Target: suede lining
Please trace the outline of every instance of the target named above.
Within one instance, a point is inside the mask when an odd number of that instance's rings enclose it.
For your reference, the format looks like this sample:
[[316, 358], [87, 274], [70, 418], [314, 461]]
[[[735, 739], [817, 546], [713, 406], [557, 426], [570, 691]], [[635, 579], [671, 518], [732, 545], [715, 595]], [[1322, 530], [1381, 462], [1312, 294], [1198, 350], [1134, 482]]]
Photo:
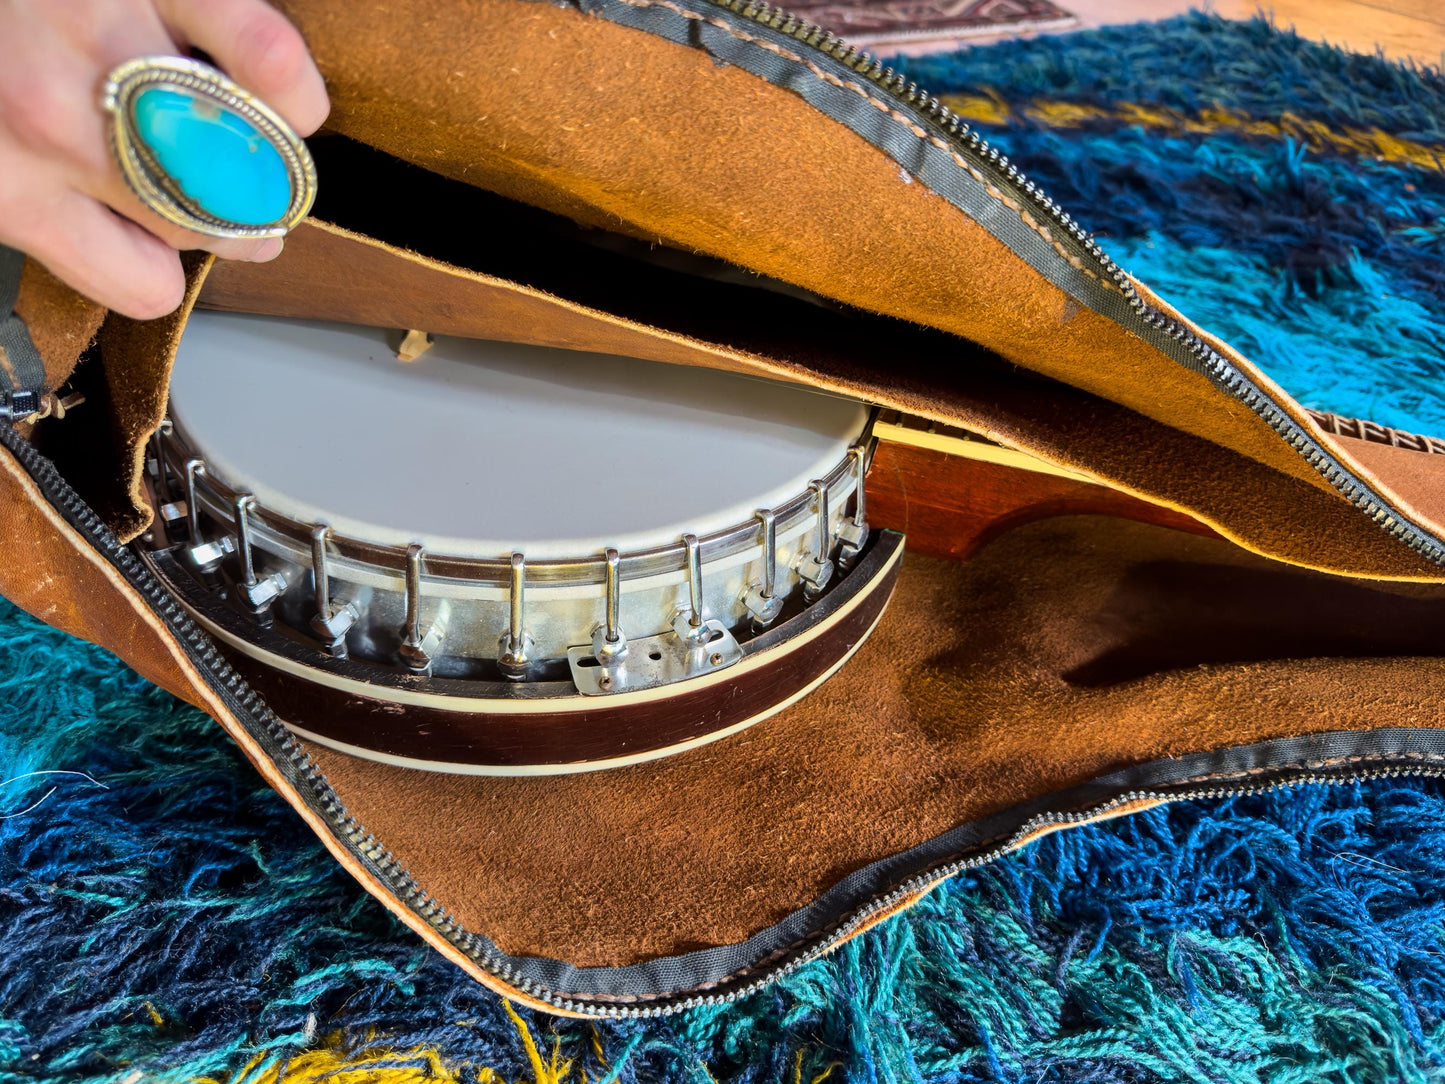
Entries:
[[1375, 577], [1434, 579], [1440, 572], [1337, 497], [1216, 444], [1174, 429], [1070, 386], [1030, 374], [971, 344], [895, 321], [842, 316], [740, 287], [719, 291], [711, 308], [683, 283], [655, 309], [644, 307], [638, 318], [671, 321], [666, 328], [606, 313], [545, 292], [411, 253], [321, 222], [310, 222], [294, 231], [282, 256], [268, 265], [218, 263], [208, 278], [199, 303], [227, 309], [391, 326], [419, 327], [434, 333], [508, 339], [718, 368], [804, 383], [965, 428], [1165, 506], [1190, 512], [1248, 549], [1307, 567]]
[[34, 259], [27, 259], [22, 273], [15, 311], [24, 322], [45, 366], [47, 392], [57, 389], [69, 379], [83, 353], [92, 342], [107, 311], [64, 284]]
[[965, 336], [1018, 363], [1127, 405], [1140, 413], [1220, 443], [1315, 485], [1326, 484], [1258, 417], [1121, 326], [1079, 305], [1016, 257], [982, 227], [899, 170], [898, 164], [842, 125], [828, 122], [798, 96], [734, 68], [719, 68], [706, 53], [552, 5], [485, 0], [468, 6], [465, 20], [444, 0], [430, 0], [417, 10], [404, 42], [397, 40], [385, 10], [310, 0], [282, 4], [306, 34], [332, 89], [332, 128], [422, 166], [584, 221], [715, 255], [845, 302]]
[[325, 749], [311, 749], [347, 805], [467, 928], [489, 935], [506, 953], [561, 958], [580, 966], [618, 965], [741, 940], [805, 905], [851, 870], [990, 813], [1140, 761], [1319, 731], [1433, 725], [1445, 686], [1445, 660], [1433, 657], [1445, 632], [1445, 592], [1436, 586], [1363, 584], [1282, 568], [1217, 541], [1117, 520], [1077, 517], [1030, 525], [1002, 537], [965, 565], [908, 557], [893, 603], [870, 641], [831, 682], [780, 715], [726, 741], [651, 764], [590, 775], [536, 779], [482, 779], [389, 768]]

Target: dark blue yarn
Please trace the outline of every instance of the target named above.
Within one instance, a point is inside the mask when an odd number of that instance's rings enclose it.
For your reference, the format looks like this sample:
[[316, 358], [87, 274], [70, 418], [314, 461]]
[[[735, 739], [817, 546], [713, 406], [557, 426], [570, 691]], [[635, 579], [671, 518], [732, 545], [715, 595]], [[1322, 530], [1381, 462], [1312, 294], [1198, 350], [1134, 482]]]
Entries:
[[[895, 63], [935, 94], [987, 95], [1011, 107], [1006, 125], [974, 125], [1099, 238], [1113, 258], [1258, 363], [1306, 405], [1445, 436], [1445, 399], [1439, 392], [1445, 372], [1445, 76], [1349, 53], [1274, 31], [1262, 20], [1238, 23], [1197, 14], [1157, 23], [1003, 44], [935, 57], [896, 59]], [[1287, 136], [1258, 137], [1225, 127], [1197, 134], [1134, 126], [1117, 119], [1116, 107], [1130, 104], [1173, 109], [1193, 119], [1216, 107], [1268, 122], [1287, 112], [1336, 130], [1371, 129], [1438, 148], [1434, 166], [1374, 160], [1372, 155], [1303, 146]], [[1035, 100], [1089, 106], [1102, 114], [1078, 128], [1055, 129], [1029, 118], [1027, 109]]]
[[[874, 1081], [1427, 1080], [1440, 1070], [1445, 1011], [1445, 788], [1433, 781], [1385, 780], [1337, 787], [1307, 787], [1215, 803], [1187, 803], [1051, 838], [942, 888], [913, 911], [740, 1005], [647, 1024], [598, 1025], [603, 1050], [624, 1081], [707, 1079], [750, 1081], [792, 1080], [800, 1052], [806, 1080], [838, 1061], [835, 1079]], [[491, 1066], [510, 1079], [524, 1074], [526, 1054], [496, 1000], [437, 957], [353, 884], [208, 720], [121, 669], [106, 654], [45, 627], [7, 605], [0, 608], [0, 728], [6, 778], [45, 767], [91, 776], [48, 776], [5, 786], [0, 855], [0, 1071], [41, 1081], [113, 1079], [129, 1066], [172, 1081], [235, 1070], [259, 1050], [279, 1059], [333, 1033], [345, 1049], [432, 1047], [451, 1065]], [[540, 1044], [601, 1073], [590, 1046], [593, 1025], [526, 1015]]]
[[1116, 102], [1149, 102], [1191, 114], [1216, 104], [1257, 117], [1277, 116], [1282, 108], [1336, 127], [1380, 127], [1426, 143], [1445, 143], [1445, 76], [1441, 72], [1332, 48], [1274, 28], [1266, 20], [1231, 21], [1197, 12], [1158, 22], [1117, 26], [1081, 33], [1016, 40], [957, 52], [888, 61], [935, 94], [994, 88], [1011, 100], [1058, 99], [1102, 106]]
[[[942, 887], [914, 910], [742, 1004], [645, 1024], [596, 1025], [606, 1061], [623, 1081], [808, 1081], [838, 1062], [829, 1081], [1368, 1082], [1441, 1080], [1445, 1069], [1445, 785], [1404, 778], [1183, 804], [1055, 836]], [[233, 1073], [259, 1052], [274, 1064], [331, 1036], [344, 1051], [433, 1049], [469, 1081], [489, 1066], [509, 1081], [530, 1076], [524, 1046], [498, 1001], [439, 959], [351, 881], [209, 721], [119, 667], [114, 660], [0, 603], [0, 781], [0, 870], [0, 1078], [41, 1081], [182, 1080]], [[1105, 125], [1053, 133], [1021, 124], [996, 133], [1137, 271], [1215, 326], [1232, 319], [1257, 350], [1366, 416], [1428, 418], [1436, 378], [1427, 349], [1439, 340], [1439, 180], [1401, 196], [1402, 169], [1235, 138], [1161, 138]], [[941, 91], [990, 85], [1010, 100], [1155, 101], [1186, 111], [1213, 100], [1265, 117], [1282, 109], [1441, 140], [1440, 78], [1319, 49], [1261, 27], [1195, 19], [908, 62]], [[591, 1051], [594, 1025], [523, 1013], [546, 1057], [554, 1043], [594, 1080], [608, 1072]], [[1382, 318], [1415, 337], [1411, 383], [1380, 358]], [[1212, 205], [1233, 200], [1273, 226], [1261, 239]], [[1266, 298], [1262, 313], [1240, 320], [1235, 297]], [[1299, 206], [1317, 206], [1319, 227], [1294, 222]]]

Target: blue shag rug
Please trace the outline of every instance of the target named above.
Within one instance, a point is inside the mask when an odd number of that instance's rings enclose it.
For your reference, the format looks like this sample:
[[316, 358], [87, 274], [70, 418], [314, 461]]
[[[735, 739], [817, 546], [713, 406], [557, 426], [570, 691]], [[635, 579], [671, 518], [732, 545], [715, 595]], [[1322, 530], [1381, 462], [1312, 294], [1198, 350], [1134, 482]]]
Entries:
[[[768, 1081], [1400, 1082], [1445, 1078], [1445, 783], [1408, 779], [1289, 789], [1237, 801], [1185, 803], [1049, 838], [938, 890], [921, 905], [743, 1004], [644, 1024], [593, 1025], [515, 1011], [442, 962], [340, 871], [295, 816], [204, 717], [137, 678], [104, 653], [0, 606], [0, 1078], [41, 1081], [407, 1084], [424, 1081]], [[1445, 83], [1440, 76], [1312, 45], [1258, 23], [1228, 23], [1202, 16], [907, 61], [911, 74], [952, 101], [1104, 239], [1114, 257], [1264, 363], [1308, 404], [1445, 435], [1445, 407], [1436, 395], [1445, 339]]]

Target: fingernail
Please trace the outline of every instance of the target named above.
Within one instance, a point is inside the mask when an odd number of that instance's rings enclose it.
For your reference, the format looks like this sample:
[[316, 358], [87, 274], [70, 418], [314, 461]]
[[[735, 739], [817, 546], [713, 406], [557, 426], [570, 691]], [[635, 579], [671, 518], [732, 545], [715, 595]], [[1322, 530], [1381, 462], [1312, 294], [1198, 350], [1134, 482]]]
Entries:
[[284, 245], [284, 238], [275, 237], [266, 240], [257, 248], [252, 262], [267, 262], [276, 258], [282, 252]]

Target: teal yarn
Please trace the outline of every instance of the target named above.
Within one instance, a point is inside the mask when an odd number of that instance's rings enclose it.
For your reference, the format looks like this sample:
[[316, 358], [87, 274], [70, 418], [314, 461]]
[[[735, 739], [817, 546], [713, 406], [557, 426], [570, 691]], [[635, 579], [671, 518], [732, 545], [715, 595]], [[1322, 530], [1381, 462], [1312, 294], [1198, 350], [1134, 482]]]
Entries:
[[[1429, 779], [1385, 779], [1165, 807], [1051, 837], [940, 888], [912, 910], [744, 1002], [651, 1022], [614, 1024], [558, 1020], [519, 1010], [545, 1059], [572, 1059], [571, 1080], [738, 1082], [974, 1082], [1425, 1082], [1445, 1078], [1445, 784]], [[417, 1051], [432, 1052], [462, 1080], [533, 1078], [525, 1045], [500, 1002], [437, 956], [359, 889], [209, 720], [121, 668], [112, 657], [0, 604], [0, 1079], [40, 1083], [226, 1079], [252, 1060], [275, 1071], [328, 1043], [345, 1059], [390, 1047], [395, 1066], [424, 1064]], [[1430, 349], [1414, 345], [1419, 379], [1403, 383], [1398, 353], [1380, 358], [1380, 329], [1408, 323], [1412, 344], [1440, 341], [1439, 183], [1418, 172], [1414, 196], [1389, 188], [1398, 168], [1231, 134], [1155, 136], [1110, 122], [1058, 130], [1019, 120], [998, 127], [999, 140], [1146, 279], [1213, 326], [1234, 314], [1229, 298], [1270, 296], [1268, 311], [1239, 325], [1288, 362], [1313, 358], [1323, 403], [1430, 432]], [[1260, 117], [1292, 109], [1342, 125], [1354, 119], [1435, 140], [1439, 77], [1316, 47], [1258, 25], [1189, 17], [1137, 31], [1103, 31], [908, 62], [944, 93], [986, 84], [1004, 98], [1163, 102], [1194, 109], [1209, 96]], [[1215, 204], [1230, 201], [1269, 211], [1238, 226]], [[1300, 207], [1322, 207], [1311, 226]], [[1186, 241], [1189, 260], [1168, 255]]]
[[[554, 1047], [592, 1080], [614, 1071], [617, 1081], [789, 1081], [823, 1074], [847, 1081], [1428, 1081], [1445, 1072], [1445, 787], [1433, 780], [1388, 779], [1333, 787], [1301, 787], [1226, 801], [1185, 803], [1051, 837], [941, 888], [912, 910], [744, 1002], [641, 1024], [562, 1021], [522, 1012], [544, 1054]], [[440, 958], [353, 883], [210, 721], [118, 666], [111, 657], [0, 604], [0, 779], [43, 770], [85, 774], [31, 776], [0, 787], [0, 1076], [20, 1081], [113, 1081], [139, 1069], [149, 1082], [226, 1076], [258, 1056], [274, 1068], [325, 1040], [356, 1056], [377, 1046], [434, 1051], [468, 1081], [489, 1067], [508, 1080], [530, 1079], [526, 1051], [499, 1001]]]
[[[1004, 121], [970, 118], [970, 123], [1091, 231], [1120, 264], [1257, 363], [1305, 405], [1445, 437], [1445, 399], [1438, 393], [1445, 370], [1445, 75], [1349, 53], [1275, 30], [1262, 20], [1232, 22], [1197, 13], [1168, 21], [1029, 40], [895, 63], [934, 94], [983, 96], [1009, 107]], [[1343, 139], [1359, 131], [1420, 144], [1427, 158], [1413, 163], [1378, 157], [1373, 146], [1307, 147], [1289, 133], [1257, 135], [1216, 119], [1221, 111], [1246, 120], [1271, 122], [1288, 113]], [[1063, 129], [1029, 114], [1039, 102], [1066, 103], [1093, 118]], [[1171, 111], [1194, 122], [1189, 131], [1137, 124], [1129, 106]]]

